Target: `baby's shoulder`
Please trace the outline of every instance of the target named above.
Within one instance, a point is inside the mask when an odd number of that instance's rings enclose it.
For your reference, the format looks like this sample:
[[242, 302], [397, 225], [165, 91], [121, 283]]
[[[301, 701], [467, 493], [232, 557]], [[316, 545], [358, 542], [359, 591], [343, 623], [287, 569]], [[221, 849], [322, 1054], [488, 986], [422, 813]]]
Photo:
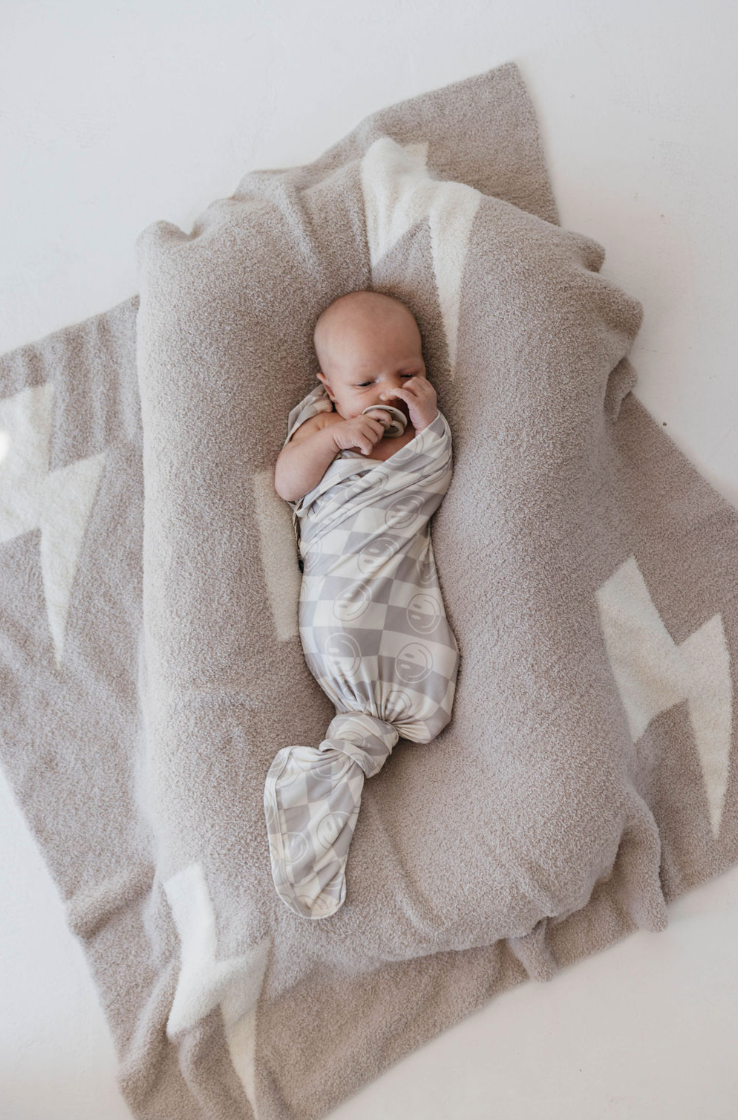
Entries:
[[323, 411], [316, 414], [305, 421], [295, 430], [288, 443], [296, 443], [320, 430], [329, 424], [341, 419], [339, 415], [334, 411], [328, 412]]

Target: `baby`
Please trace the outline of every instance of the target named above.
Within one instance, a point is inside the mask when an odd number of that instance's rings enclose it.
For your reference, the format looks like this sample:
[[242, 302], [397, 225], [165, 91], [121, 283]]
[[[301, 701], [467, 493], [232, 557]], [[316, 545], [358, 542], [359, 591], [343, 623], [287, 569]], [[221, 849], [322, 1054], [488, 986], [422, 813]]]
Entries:
[[[278, 750], [265, 781], [264, 802], [273, 879], [279, 897], [296, 914], [313, 919], [331, 916], [344, 903], [346, 858], [359, 811], [363, 781], [379, 772], [400, 737], [426, 744], [439, 734], [451, 718], [459, 658], [458, 646], [446, 617], [433, 555], [429, 523], [452, 479], [451, 432], [426, 375], [420, 331], [410, 310], [399, 300], [374, 292], [356, 291], [337, 298], [318, 316], [314, 336], [320, 383], [289, 413], [287, 437], [275, 467], [275, 488], [300, 522], [299, 545], [304, 564], [299, 603], [299, 634], [308, 667], [337, 710], [319, 747], [293, 746]], [[405, 430], [391, 438], [389, 403], [406, 419]]]
[[[420, 332], [411, 311], [399, 300], [376, 292], [354, 291], [335, 300], [319, 315], [314, 334], [314, 345], [322, 371], [317, 374], [336, 411], [321, 412], [304, 422], [279, 455], [275, 470], [275, 488], [280, 497], [292, 503], [305, 495], [319, 482], [333, 458], [352, 447], [375, 460], [386, 461], [432, 422], [437, 415], [436, 392], [426, 377]], [[395, 438], [383, 437], [392, 417], [378, 408], [368, 416], [362, 414], [368, 406], [396, 401], [409, 420], [403, 434]]]

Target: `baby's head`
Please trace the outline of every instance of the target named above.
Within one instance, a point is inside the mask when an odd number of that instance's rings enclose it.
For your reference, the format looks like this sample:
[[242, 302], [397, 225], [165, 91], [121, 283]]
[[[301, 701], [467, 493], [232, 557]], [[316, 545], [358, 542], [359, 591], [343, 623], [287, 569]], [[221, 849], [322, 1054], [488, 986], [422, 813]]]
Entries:
[[[337, 411], [345, 420], [360, 415], [370, 405], [381, 404], [380, 393], [403, 386], [412, 376], [425, 377], [426, 373], [422, 352], [422, 340], [415, 318], [407, 306], [398, 299], [373, 291], [353, 291], [333, 301], [318, 317], [314, 334], [314, 345], [321, 371], [318, 375]], [[407, 404], [400, 398], [394, 398], [390, 403], [408, 415]]]

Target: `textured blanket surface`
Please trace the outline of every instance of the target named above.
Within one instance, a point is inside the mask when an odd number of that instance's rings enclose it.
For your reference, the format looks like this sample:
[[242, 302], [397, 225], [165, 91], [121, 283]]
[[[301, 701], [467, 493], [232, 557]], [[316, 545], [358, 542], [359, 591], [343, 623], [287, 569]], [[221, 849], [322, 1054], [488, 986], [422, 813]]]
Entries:
[[[632, 393], [637, 377], [628, 357], [644, 308], [601, 273], [604, 247], [559, 225], [533, 109], [517, 65], [509, 64], [380, 111], [308, 166], [248, 173], [230, 198], [215, 201], [187, 233], [165, 220], [148, 225], [136, 242], [140, 292], [117, 306], [0, 358], [0, 426], [7, 439], [0, 471], [0, 709], [3, 767], [59, 887], [71, 928], [84, 945], [119, 1053], [121, 1089], [139, 1120], [313, 1120], [495, 994], [530, 977], [538, 980], [638, 929], [663, 930], [669, 901], [732, 866], [738, 858], [733, 698], [736, 679], [738, 514], [694, 468]], [[336, 710], [308, 666], [298, 630], [301, 579], [290, 510], [274, 490], [274, 469], [289, 414], [317, 383], [311, 332], [318, 313], [336, 296], [361, 287], [384, 291], [407, 302], [421, 327], [427, 371], [453, 438], [453, 479], [430, 524], [437, 579], [460, 656], [452, 718], [426, 745], [400, 741], [362, 793], [340, 910], [318, 923], [291, 911], [274, 891], [263, 791], [270, 764], [283, 746], [321, 743]]]
[[[440, 734], [451, 718], [459, 660], [458, 644], [446, 618], [430, 537], [430, 520], [448, 490], [452, 476], [452, 438], [447, 420], [439, 410], [430, 424], [384, 462], [367, 459], [359, 451], [343, 449], [316, 485], [297, 502], [288, 502], [296, 518], [303, 571], [299, 600], [298, 628], [308, 667], [338, 712], [319, 747], [297, 745], [280, 749], [267, 775], [264, 799], [274, 883], [279, 896], [293, 912], [312, 919], [331, 917], [346, 900], [345, 867], [359, 811], [364, 780], [378, 774], [399, 738], [425, 744]], [[321, 383], [290, 414], [285, 446], [300, 424], [332, 405]]]

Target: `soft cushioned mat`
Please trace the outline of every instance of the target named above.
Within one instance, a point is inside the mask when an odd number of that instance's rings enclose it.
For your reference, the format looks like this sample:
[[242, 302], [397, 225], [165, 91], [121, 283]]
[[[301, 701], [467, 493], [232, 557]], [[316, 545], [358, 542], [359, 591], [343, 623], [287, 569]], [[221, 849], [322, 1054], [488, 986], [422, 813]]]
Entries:
[[[376, 113], [309, 166], [247, 174], [231, 197], [214, 202], [187, 233], [167, 221], [152, 222], [136, 240], [140, 293], [111, 309], [0, 358], [0, 425], [10, 441], [0, 469], [1, 726], [3, 765], [65, 901], [69, 924], [84, 946], [119, 1050], [121, 1090], [140, 1120], [312, 1120], [498, 992], [529, 977], [541, 980], [636, 929], [663, 930], [667, 902], [736, 863], [738, 816], [732, 702], [736, 677], [738, 514], [699, 474], [635, 397], [630, 352], [644, 309], [601, 272], [605, 249], [584, 234], [560, 229], [531, 102], [516, 64], [511, 63]], [[430, 524], [439, 584], [460, 657], [452, 719], [431, 743], [400, 739], [380, 772], [366, 782], [348, 863], [346, 903], [325, 921], [305, 921], [274, 892], [262, 796], [270, 762], [285, 745], [320, 743], [336, 711], [308, 668], [298, 635], [299, 570], [290, 508], [274, 491], [274, 467], [291, 411], [317, 383], [311, 334], [317, 314], [336, 296], [361, 287], [387, 292], [408, 302], [422, 330], [427, 370], [453, 437], [454, 478]]]

